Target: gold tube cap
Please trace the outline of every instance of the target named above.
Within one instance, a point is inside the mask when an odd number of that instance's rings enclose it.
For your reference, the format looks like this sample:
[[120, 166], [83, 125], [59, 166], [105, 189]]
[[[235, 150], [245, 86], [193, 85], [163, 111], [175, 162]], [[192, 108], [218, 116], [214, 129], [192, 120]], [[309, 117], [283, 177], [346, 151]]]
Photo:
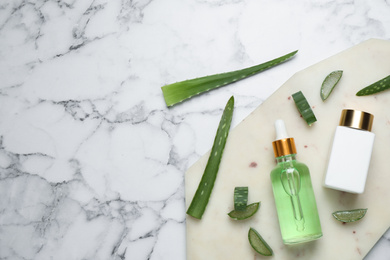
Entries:
[[276, 158], [279, 157], [297, 153], [295, 143], [294, 138], [285, 138], [283, 139], [277, 140], [273, 142], [272, 143], [274, 151], [275, 156]]
[[340, 119], [339, 125], [353, 128], [362, 130], [371, 131], [374, 117], [372, 114], [362, 111], [350, 109], [343, 109], [342, 112]]

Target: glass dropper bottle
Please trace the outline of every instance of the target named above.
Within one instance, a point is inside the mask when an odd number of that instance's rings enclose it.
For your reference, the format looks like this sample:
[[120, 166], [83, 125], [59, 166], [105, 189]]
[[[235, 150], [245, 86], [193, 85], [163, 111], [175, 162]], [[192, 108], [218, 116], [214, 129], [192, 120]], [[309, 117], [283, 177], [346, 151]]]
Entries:
[[275, 121], [276, 139], [273, 143], [274, 152], [277, 164], [271, 173], [271, 179], [278, 218], [282, 237], [284, 244], [296, 244], [311, 241], [322, 237], [322, 231], [312, 184], [308, 167], [304, 164], [296, 160], [296, 148], [294, 138], [288, 137], [283, 119]]

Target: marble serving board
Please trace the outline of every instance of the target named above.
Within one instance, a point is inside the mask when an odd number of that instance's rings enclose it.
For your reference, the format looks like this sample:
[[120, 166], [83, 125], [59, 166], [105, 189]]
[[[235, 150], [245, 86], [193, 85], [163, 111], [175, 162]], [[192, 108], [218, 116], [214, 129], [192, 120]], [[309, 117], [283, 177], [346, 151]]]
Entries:
[[[344, 51], [295, 74], [270, 97], [230, 132], [214, 188], [207, 208], [201, 221], [187, 215], [186, 223], [187, 233], [187, 260], [220, 259], [261, 259], [266, 258], [255, 253], [248, 242], [247, 234], [250, 227], [255, 228], [274, 250], [274, 259], [362, 259], [390, 225], [390, 174], [388, 165], [390, 154], [390, 90], [373, 96], [357, 97], [356, 92], [366, 86], [390, 74], [390, 41], [372, 39]], [[275, 164], [272, 143], [275, 137], [274, 124], [275, 119], [284, 119], [290, 136], [294, 137], [298, 151], [297, 159], [307, 164], [310, 170], [323, 230], [323, 238], [315, 241], [294, 246], [285, 246], [281, 238], [269, 175]], [[345, 107], [366, 111], [375, 115], [372, 131], [376, 136], [365, 192], [359, 195], [346, 193], [325, 188], [322, 185], [335, 129], [338, 123], [341, 112]], [[233, 208], [233, 192], [235, 186], [249, 186], [249, 203], [261, 201], [261, 208], [251, 219], [240, 221], [233, 221], [227, 215]], [[205, 154], [185, 174], [186, 204], [188, 208], [204, 170], [209, 154]], [[299, 90], [303, 92], [311, 105], [318, 121], [309, 127], [298, 113], [291, 95]], [[344, 70], [344, 75], [327, 101], [322, 101], [319, 94], [322, 81], [333, 70]], [[333, 211], [357, 208], [369, 208], [366, 216], [358, 222], [343, 224], [332, 217]]]

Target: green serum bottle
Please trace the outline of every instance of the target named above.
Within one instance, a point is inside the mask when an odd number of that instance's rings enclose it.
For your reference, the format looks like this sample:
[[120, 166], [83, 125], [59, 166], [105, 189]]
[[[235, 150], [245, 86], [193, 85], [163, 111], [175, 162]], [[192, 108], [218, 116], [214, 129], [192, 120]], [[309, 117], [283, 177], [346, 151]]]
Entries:
[[309, 169], [305, 164], [301, 163], [296, 160], [296, 150], [295, 143], [293, 138], [288, 137], [283, 119], [275, 121], [276, 135], [276, 141], [272, 142], [277, 164], [271, 173], [271, 180], [281, 233], [284, 244], [294, 244], [308, 242], [322, 237], [322, 231], [314, 193], [312, 186]]

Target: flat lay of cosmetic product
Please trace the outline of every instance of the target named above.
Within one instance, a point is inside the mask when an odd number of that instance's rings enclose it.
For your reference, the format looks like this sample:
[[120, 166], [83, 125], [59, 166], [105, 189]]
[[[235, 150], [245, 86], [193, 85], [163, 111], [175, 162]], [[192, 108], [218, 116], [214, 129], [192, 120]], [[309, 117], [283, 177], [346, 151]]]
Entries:
[[342, 111], [339, 125], [336, 129], [328, 166], [324, 183], [326, 187], [347, 192], [356, 193], [360, 194], [364, 192], [365, 185], [369, 168], [374, 142], [375, 134], [371, 132], [374, 116], [371, 114], [366, 112], [350, 109], [346, 109]]
[[[31, 0], [0, 0], [0, 260], [265, 260], [390, 260], [390, 174], [388, 165], [390, 152], [390, 0], [364, 1], [337, 1], [182, 0], [164, 1], [142, 0]], [[374, 117], [370, 131], [338, 124], [345, 109], [367, 112]], [[376, 136], [372, 146], [364, 150], [362, 133]], [[276, 134], [275, 122], [283, 119], [287, 134]], [[333, 187], [324, 186], [329, 167], [328, 180]], [[353, 168], [354, 177], [347, 176]]]
[[[187, 260], [209, 259], [263, 259], [248, 240], [248, 230], [256, 230], [268, 247], [272, 249], [272, 255], [279, 260], [304, 259], [363, 259], [390, 226], [390, 190], [386, 187], [390, 181], [387, 166], [390, 149], [390, 139], [389, 130], [390, 114], [385, 108], [389, 105], [390, 91], [384, 91], [372, 96], [355, 96], [359, 90], [387, 76], [390, 70], [390, 41], [369, 40], [315, 64], [295, 74], [247, 117], [236, 125], [232, 123], [211, 196], [201, 220], [186, 216], [186, 250]], [[367, 148], [358, 155], [364, 158], [352, 162], [363, 166], [357, 173], [355, 186], [364, 187], [364, 193], [358, 194], [325, 187], [324, 180], [329, 166], [334, 160], [330, 160], [331, 155], [339, 153], [339, 136], [345, 135], [344, 130], [348, 131], [347, 138], [351, 138], [346, 149], [357, 150], [363, 146]], [[244, 220], [234, 220], [227, 214], [235, 209], [232, 195], [235, 187], [248, 187], [248, 205], [257, 202], [262, 202], [256, 213]], [[210, 153], [206, 153], [186, 171], [185, 178], [186, 207], [188, 208], [202, 178]], [[292, 95], [300, 90], [303, 94], [317, 120], [309, 125], [300, 115]], [[333, 91], [324, 101], [321, 97], [320, 89], [324, 79], [333, 71], [342, 70], [343, 74]], [[275, 120], [282, 118], [290, 136], [281, 133], [276, 139], [286, 140], [285, 150], [290, 151], [285, 154], [281, 152], [278, 140], [272, 145], [275, 138]], [[362, 120], [361, 127], [351, 127], [349, 120], [359, 116]], [[346, 169], [353, 169], [348, 157], [338, 162]], [[332, 181], [339, 182], [346, 177], [335, 176]], [[345, 118], [342, 124], [338, 126], [340, 116]], [[367, 179], [359, 178], [368, 172]], [[342, 111], [350, 108], [354, 112]], [[279, 177], [270, 178], [271, 173]], [[235, 97], [239, 105], [239, 97]]]
[[271, 178], [274, 196], [282, 238], [285, 244], [296, 244], [311, 241], [320, 238], [322, 234], [321, 226], [319, 217], [314, 193], [311, 181], [309, 169], [306, 165], [296, 160], [296, 148], [294, 138], [289, 137], [283, 120], [278, 120], [275, 122], [276, 136], [276, 141], [272, 142], [277, 165], [271, 172]]

